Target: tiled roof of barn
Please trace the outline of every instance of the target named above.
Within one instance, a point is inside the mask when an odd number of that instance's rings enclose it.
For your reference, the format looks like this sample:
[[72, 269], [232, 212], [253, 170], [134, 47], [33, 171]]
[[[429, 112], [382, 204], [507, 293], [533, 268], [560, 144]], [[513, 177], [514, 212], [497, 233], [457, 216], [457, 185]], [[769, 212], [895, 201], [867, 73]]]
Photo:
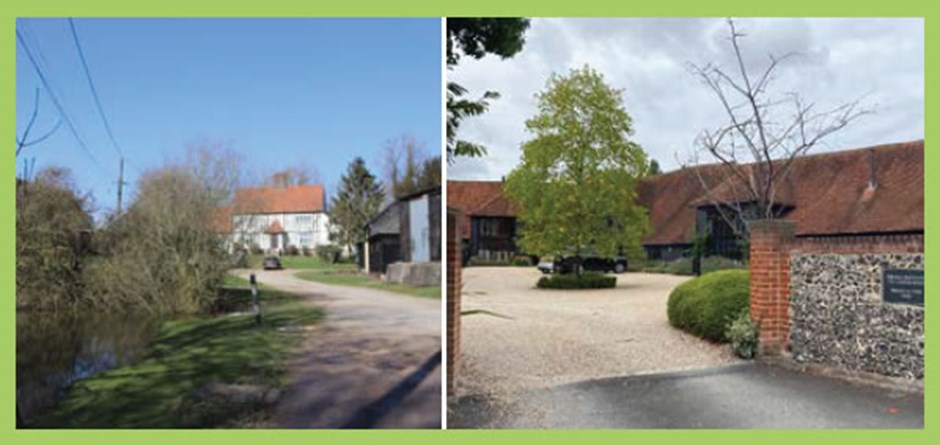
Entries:
[[[795, 222], [796, 235], [828, 235], [922, 231], [924, 227], [923, 152], [925, 144], [921, 141], [889, 144], [857, 149], [808, 155], [796, 159], [777, 193], [777, 201], [794, 207], [783, 218]], [[717, 164], [682, 169], [642, 181], [639, 187], [640, 202], [650, 210], [653, 233], [644, 240], [644, 244], [676, 244], [689, 243], [695, 226], [695, 206], [709, 203], [696, 170], [701, 172], [711, 190], [709, 196], [726, 199], [732, 196], [733, 180], [727, 170]], [[872, 160], [877, 187], [869, 190], [870, 166]]]
[[637, 182], [637, 198], [639, 203], [648, 209], [652, 231], [643, 241], [644, 244], [672, 244], [685, 243], [692, 238], [695, 227], [695, 212], [692, 202], [702, 197], [703, 184], [715, 184], [722, 176], [724, 171], [718, 166], [703, 166], [695, 169], [685, 168]]
[[[921, 140], [849, 150], [814, 154], [797, 158], [777, 194], [777, 201], [794, 207], [783, 218], [795, 222], [797, 235], [828, 235], [924, 231], [924, 142]], [[703, 191], [708, 185], [712, 196], [731, 196], [732, 185], [729, 172], [722, 166], [714, 164], [680, 169], [643, 180], [638, 183], [638, 201], [648, 208], [653, 232], [642, 241], [645, 245], [690, 244], [695, 226], [695, 207], [710, 202]], [[515, 210], [502, 193], [502, 181], [448, 181], [448, 205], [462, 211], [462, 237], [470, 237], [469, 216], [515, 216]], [[870, 164], [872, 155], [877, 187], [869, 190]]]
[[[466, 238], [470, 237], [470, 216], [478, 209], [494, 200], [506, 200], [502, 191], [503, 181], [460, 181], [448, 180], [447, 185], [447, 206], [459, 210], [461, 214], [460, 221], [460, 227], [461, 237]], [[505, 208], [506, 213], [499, 215], [488, 212], [486, 216], [516, 216], [513, 209]]]

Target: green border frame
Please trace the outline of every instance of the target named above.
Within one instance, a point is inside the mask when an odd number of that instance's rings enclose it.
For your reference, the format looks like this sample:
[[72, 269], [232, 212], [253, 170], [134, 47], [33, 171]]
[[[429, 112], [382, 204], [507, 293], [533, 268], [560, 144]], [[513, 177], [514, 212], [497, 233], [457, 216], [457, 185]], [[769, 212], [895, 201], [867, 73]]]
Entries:
[[[102, 17], [266, 17], [309, 16], [430, 17], [453, 16], [604, 17], [703, 16], [922, 17], [926, 25], [934, 24], [932, 18], [940, 17], [940, 1], [910, 0], [837, 2], [821, 0], [789, 0], [765, 2], [757, 0], [663, 0], [642, 3], [595, 0], [478, 0], [461, 2], [441, 0], [353, 0], [323, 2], [296, 0], [140, 0], [6, 0], [0, 7], [3, 13], [0, 23], [0, 59], [4, 68], [0, 74], [3, 102], [0, 135], [11, 142], [15, 137], [15, 17], [93, 16]], [[122, 444], [130, 442], [150, 444], [206, 442], [253, 445], [263, 441], [278, 440], [278, 444], [319, 442], [429, 444], [444, 441], [452, 443], [532, 443], [549, 444], [579, 441], [594, 443], [622, 443], [629, 440], [683, 443], [772, 443], [817, 442], [883, 445], [887, 442], [924, 443], [929, 440], [937, 399], [931, 392], [925, 401], [925, 429], [916, 431], [846, 430], [808, 431], [722, 430], [476, 431], [392, 431], [202, 430], [15, 430], [15, 311], [11, 302], [2, 312], [0, 339], [3, 355], [9, 359], [0, 371], [0, 398], [8, 401], [0, 406], [0, 422], [5, 440], [21, 443]], [[6, 235], [0, 239], [0, 247], [6, 254], [1, 258], [0, 281], [8, 296], [15, 295], [14, 220], [15, 203], [14, 188], [10, 187], [0, 195], [0, 227]], [[938, 89], [928, 87], [935, 67], [940, 65], [940, 32], [927, 26], [925, 33], [925, 74], [926, 104], [937, 104]], [[12, 180], [15, 174], [15, 160], [11, 150], [1, 163], [3, 175]], [[925, 177], [926, 197], [940, 190], [940, 175]], [[925, 151], [925, 173], [940, 165], [939, 156]], [[926, 275], [928, 293], [940, 289], [940, 275]], [[925, 202], [926, 226], [935, 225], [932, 206]], [[926, 252], [935, 250], [938, 238], [926, 236]], [[928, 363], [938, 363], [933, 352], [925, 352]], [[925, 387], [931, 387], [934, 373], [928, 372]], [[927, 329], [940, 324], [927, 316]], [[931, 341], [926, 350], [936, 350]], [[932, 132], [928, 125], [925, 137]]]

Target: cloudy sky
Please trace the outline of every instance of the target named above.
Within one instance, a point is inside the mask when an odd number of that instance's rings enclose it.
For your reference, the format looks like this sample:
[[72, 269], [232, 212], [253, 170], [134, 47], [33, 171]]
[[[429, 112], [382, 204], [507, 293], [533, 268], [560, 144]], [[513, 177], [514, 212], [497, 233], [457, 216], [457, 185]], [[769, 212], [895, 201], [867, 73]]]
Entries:
[[[536, 111], [535, 93], [544, 89], [551, 72], [562, 73], [587, 64], [603, 74], [608, 84], [623, 90], [624, 106], [634, 120], [634, 138], [667, 172], [690, 158], [698, 132], [726, 124], [720, 103], [711, 91], [688, 71], [689, 64], [703, 65], [711, 61], [727, 68], [732, 62], [725, 19], [533, 19], [523, 51], [510, 60], [489, 57], [479, 60], [465, 59], [447, 75], [477, 94], [490, 88], [502, 94], [485, 115], [463, 122], [458, 137], [486, 145], [490, 153], [482, 159], [460, 159], [448, 168], [449, 179], [499, 179], [519, 163], [521, 143], [530, 138], [523, 124]], [[820, 107], [833, 107], [862, 98], [862, 105], [875, 111], [833, 136], [818, 151], [835, 150], [924, 138], [924, 32], [922, 19], [740, 19], [736, 26], [747, 35], [741, 42], [750, 70], [765, 68], [769, 54], [799, 53], [776, 71], [778, 76], [770, 93], [797, 92]]]

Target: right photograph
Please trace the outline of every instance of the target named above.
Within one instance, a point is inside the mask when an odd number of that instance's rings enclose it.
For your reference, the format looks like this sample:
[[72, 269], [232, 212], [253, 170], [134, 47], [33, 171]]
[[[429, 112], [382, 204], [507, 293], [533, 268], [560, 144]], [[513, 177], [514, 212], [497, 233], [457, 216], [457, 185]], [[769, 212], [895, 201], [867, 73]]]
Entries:
[[447, 429], [924, 429], [924, 22], [921, 18], [447, 18], [446, 315]]

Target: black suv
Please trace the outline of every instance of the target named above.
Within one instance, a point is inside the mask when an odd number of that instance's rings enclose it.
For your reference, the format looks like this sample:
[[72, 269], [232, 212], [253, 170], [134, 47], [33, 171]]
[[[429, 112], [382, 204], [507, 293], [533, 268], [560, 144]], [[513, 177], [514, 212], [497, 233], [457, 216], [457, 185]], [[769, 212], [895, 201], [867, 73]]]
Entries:
[[[583, 271], [589, 271], [607, 273], [611, 272], [616, 273], [623, 273], [627, 270], [628, 264], [627, 258], [623, 256], [619, 256], [611, 258], [592, 255], [587, 255], [582, 257], [582, 265]], [[577, 264], [576, 257], [570, 256], [566, 256], [554, 260], [553, 272], [564, 274], [574, 272]]]

